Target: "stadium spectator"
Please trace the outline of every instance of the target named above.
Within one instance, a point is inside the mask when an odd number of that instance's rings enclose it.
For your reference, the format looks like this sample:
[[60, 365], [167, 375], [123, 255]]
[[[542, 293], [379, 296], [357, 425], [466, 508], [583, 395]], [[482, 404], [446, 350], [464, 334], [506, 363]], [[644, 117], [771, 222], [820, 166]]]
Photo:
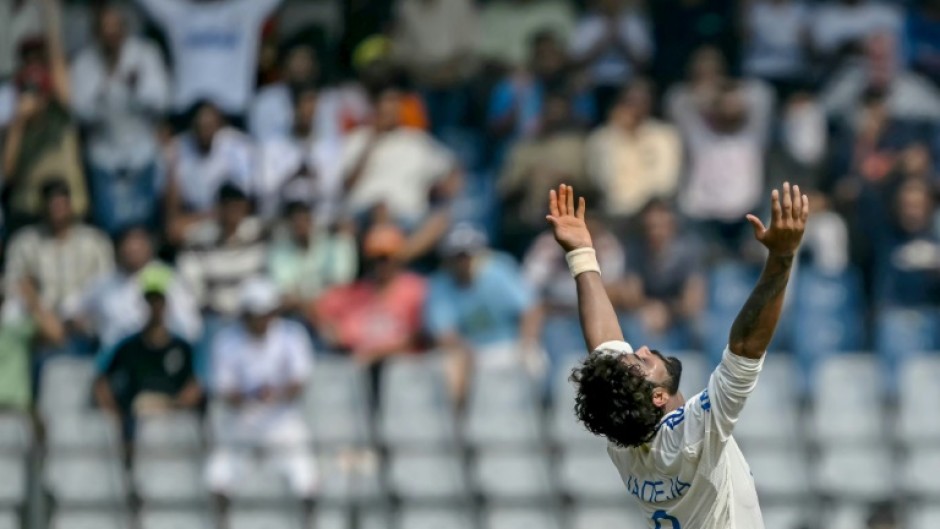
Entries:
[[905, 49], [908, 67], [933, 81], [936, 86], [940, 86], [940, 0], [922, 0], [910, 9], [905, 22]]
[[549, 34], [555, 36], [562, 44], [568, 41], [575, 27], [575, 15], [569, 2], [561, 0], [495, 0], [485, 4], [482, 8], [480, 15], [481, 36], [480, 41], [480, 53], [482, 57], [504, 68], [515, 69], [524, 68], [529, 57], [531, 44], [539, 35]]
[[373, 126], [360, 127], [345, 138], [342, 151], [343, 188], [345, 192], [345, 206], [348, 212], [360, 220], [379, 209], [386, 211], [391, 220], [403, 226], [412, 234], [398, 255], [401, 260], [408, 261], [429, 253], [449, 225], [449, 214], [446, 207], [459, 188], [461, 180], [456, 161], [451, 153], [425, 132], [401, 125], [402, 92], [397, 87], [387, 86], [377, 91], [375, 98], [375, 117]]
[[[146, 302], [140, 285], [151, 278], [160, 278], [166, 282], [163, 294], [166, 313], [162, 319], [173, 333], [192, 343], [201, 336], [201, 317], [194, 299], [187, 287], [170, 267], [155, 260], [152, 235], [142, 225], [124, 229], [117, 239], [117, 266], [112, 272], [97, 278], [78, 296], [68, 301], [65, 316], [71, 324], [97, 339], [103, 353], [109, 353], [117, 342], [142, 328], [147, 321], [150, 307]], [[108, 361], [107, 356], [99, 356], [100, 361]]]
[[452, 128], [461, 125], [467, 106], [467, 83], [479, 66], [476, 54], [479, 44], [479, 29], [477, 8], [472, 0], [397, 0], [396, 27], [394, 42], [394, 55], [406, 68], [424, 96], [431, 120], [431, 130], [438, 136]]
[[[917, 135], [909, 123], [890, 115], [885, 94], [878, 90], [868, 90], [862, 97], [862, 101], [851, 123], [845, 123], [836, 136], [832, 162], [835, 181], [833, 191], [834, 199], [841, 204], [853, 205], [866, 187], [878, 186], [889, 180], [893, 173], [900, 152], [916, 141]], [[873, 215], [874, 218], [883, 218], [887, 215]], [[885, 211], [887, 207], [881, 207], [878, 211]]]
[[[565, 364], [566, 359], [583, 356], [585, 347], [583, 342], [577, 309], [577, 298], [576, 285], [570, 279], [570, 273], [564, 252], [555, 240], [551, 230], [540, 234], [526, 253], [522, 266], [524, 278], [538, 296], [540, 307], [544, 318], [541, 331], [541, 341], [548, 354], [552, 371]], [[622, 304], [627, 257], [624, 247], [611, 230], [596, 217], [588, 217], [588, 223], [598, 260], [603, 270], [602, 277], [615, 309], [621, 310], [625, 308]]]
[[229, 527], [227, 521], [228, 499], [244, 480], [250, 479], [255, 454], [260, 452], [264, 459], [271, 462], [287, 480], [292, 492], [305, 502], [305, 513], [309, 518], [317, 487], [316, 466], [309, 447], [310, 437], [300, 406], [300, 401], [312, 369], [314, 351], [306, 330], [299, 324], [276, 316], [280, 301], [276, 285], [261, 277], [250, 279], [243, 284], [238, 295], [238, 311], [241, 316], [237, 323], [220, 331], [213, 342], [211, 388], [221, 406], [214, 430], [214, 443], [207, 464], [208, 489], [216, 496], [220, 512], [220, 527]]
[[821, 100], [827, 114], [835, 118], [850, 119], [866, 90], [876, 90], [884, 92], [889, 113], [896, 118], [914, 120], [940, 120], [940, 91], [926, 79], [918, 74], [902, 69], [896, 45], [896, 37], [887, 33], [879, 33], [864, 40], [864, 56], [858, 60], [850, 62], [836, 72], [822, 91]]
[[[529, 43], [528, 68], [514, 70], [495, 86], [490, 97], [488, 112], [488, 127], [491, 133], [502, 139], [513, 141], [523, 138], [530, 138], [538, 134], [546, 100], [549, 94], [561, 90], [572, 90], [573, 115], [581, 122], [590, 123], [594, 117], [594, 99], [588, 91], [578, 89], [570, 79], [567, 55], [558, 34], [546, 30], [535, 33]], [[501, 157], [497, 157], [497, 162], [501, 161]]]
[[[783, 104], [775, 125], [774, 138], [767, 153], [767, 165], [768, 179], [771, 186], [777, 187], [786, 181], [798, 185], [803, 189], [819, 189], [823, 183], [829, 144], [829, 131], [825, 114], [820, 104], [810, 92], [802, 88], [794, 88]], [[819, 210], [814, 207], [814, 214]], [[807, 231], [813, 229], [808, 225]]]
[[241, 187], [226, 182], [218, 191], [215, 217], [198, 224], [188, 233], [182, 252], [177, 261], [179, 272], [204, 312], [209, 318], [237, 316], [239, 285], [249, 278], [259, 274], [264, 270], [267, 252], [266, 231], [260, 219], [251, 215], [251, 202]]
[[894, 36], [899, 34], [901, 19], [897, 8], [888, 3], [877, 0], [827, 0], [815, 8], [812, 17], [812, 42], [816, 54], [825, 60], [830, 70], [845, 58], [859, 55], [862, 51], [866, 40], [875, 34], [886, 32]]
[[113, 345], [113, 350], [102, 365], [94, 385], [94, 393], [98, 406], [120, 418], [125, 445], [125, 462], [128, 466], [133, 459], [133, 436], [138, 417], [162, 413], [174, 409], [195, 409], [202, 401], [202, 391], [195, 378], [193, 351], [189, 343], [172, 332], [164, 316], [168, 313], [167, 296], [171, 274], [151, 274], [142, 278], [138, 285], [147, 306], [145, 324]]
[[201, 102], [196, 108], [189, 130], [177, 136], [168, 148], [166, 159], [168, 176], [165, 200], [167, 231], [171, 243], [179, 243], [192, 225], [211, 216], [212, 205], [219, 189], [226, 181], [241, 187], [246, 194], [251, 192], [256, 166], [254, 147], [248, 137], [227, 124], [219, 108], [211, 102]]
[[625, 302], [634, 312], [627, 325], [637, 335], [646, 338], [645, 342], [663, 344], [657, 346], [670, 350], [681, 350], [691, 345], [698, 322], [705, 306], [706, 294], [701, 249], [694, 239], [681, 236], [676, 214], [666, 201], [652, 200], [641, 212], [642, 235], [635, 247], [631, 248], [627, 284], [624, 290]]
[[6, 270], [6, 291], [12, 293], [23, 278], [34, 277], [38, 282], [43, 304], [61, 315], [65, 312], [67, 302], [85, 291], [93, 281], [112, 270], [114, 266], [114, 253], [111, 243], [104, 234], [95, 228], [80, 222], [75, 214], [69, 186], [63, 180], [49, 180], [42, 187], [41, 194], [44, 205], [44, 220], [41, 224], [25, 227], [15, 234], [10, 242]]
[[0, 292], [0, 409], [27, 412], [31, 409], [33, 392], [32, 387], [32, 349], [37, 343], [54, 347], [63, 344], [66, 336], [64, 325], [54, 312], [48, 309], [41, 299], [34, 279], [26, 277], [20, 280], [13, 291], [9, 286], [1, 287], [5, 290]]
[[154, 222], [157, 212], [153, 198], [156, 193], [158, 148], [155, 123], [166, 110], [169, 102], [169, 79], [158, 48], [147, 40], [128, 34], [126, 18], [118, 7], [111, 5], [100, 9], [95, 16], [95, 41], [83, 49], [73, 62], [71, 70], [73, 111], [88, 131], [86, 148], [92, 191], [92, 211], [97, 225], [112, 234], [129, 224]]
[[[267, 220], [277, 216], [286, 202], [294, 198], [307, 200], [316, 203], [323, 219], [329, 219], [337, 214], [337, 203], [342, 187], [340, 162], [341, 142], [333, 138], [324, 137], [316, 132], [315, 125], [320, 107], [320, 93], [313, 85], [292, 88], [294, 100], [291, 114], [293, 122], [289, 135], [270, 137], [259, 145], [258, 154], [260, 165], [256, 176], [254, 194], [258, 197], [260, 215]], [[308, 196], [300, 197], [291, 195], [301, 188], [308, 189]]]
[[588, 189], [585, 158], [586, 136], [583, 127], [573, 118], [570, 98], [565, 91], [546, 93], [545, 100], [538, 129], [535, 135], [514, 145], [507, 158], [496, 186], [504, 205], [504, 214], [501, 227], [502, 245], [515, 255], [521, 256], [531, 242], [544, 228], [544, 190], [564, 182], [573, 182], [582, 189]]
[[295, 200], [286, 204], [283, 210], [284, 228], [273, 241], [267, 259], [267, 267], [282, 296], [285, 309], [291, 312], [305, 312], [309, 305], [331, 287], [350, 283], [355, 277], [358, 266], [356, 242], [349, 228], [329, 226], [316, 220], [309, 203]]
[[[18, 2], [11, 0], [2, 0], [0, 4], [0, 79], [10, 78], [19, 70], [21, 58], [19, 52], [24, 42], [36, 37], [42, 38], [43, 32], [43, 26], [42, 13], [39, 2]], [[4, 125], [0, 120], [0, 126]]]
[[[320, 68], [315, 49], [305, 43], [299, 43], [287, 50], [282, 60], [283, 80], [262, 88], [252, 102], [248, 120], [248, 128], [252, 136], [259, 141], [294, 135], [295, 121], [295, 107], [299, 91], [316, 85], [320, 77]], [[313, 123], [310, 131], [303, 131], [308, 134], [313, 132]]]
[[600, 113], [605, 114], [623, 86], [635, 76], [642, 73], [653, 56], [653, 47], [647, 20], [639, 11], [622, 0], [595, 0], [592, 10], [580, 20], [571, 40], [571, 52], [575, 65], [586, 70]]
[[423, 319], [436, 346], [447, 353], [452, 360], [450, 373], [455, 394], [459, 399], [463, 395], [470, 368], [475, 365], [498, 368], [523, 365], [537, 376], [544, 367], [544, 353], [540, 347], [541, 313], [532, 289], [526, 282], [517, 263], [507, 255], [489, 250], [486, 235], [476, 227], [466, 224], [457, 224], [441, 243], [440, 251], [445, 261], [443, 268], [431, 275]]
[[202, 100], [209, 99], [217, 103], [220, 110], [231, 118], [238, 118], [246, 112], [254, 91], [262, 25], [282, 0], [217, 0], [210, 2], [195, 0], [137, 0], [163, 31], [168, 43], [173, 65], [174, 88], [172, 101], [174, 112], [183, 113]]
[[665, 87], [679, 81], [693, 60], [695, 52], [705, 46], [716, 48], [721, 55], [737, 62], [739, 45], [738, 40], [738, 21], [740, 20], [738, 3], [731, 0], [658, 0], [653, 2], [646, 2], [652, 23], [655, 54], [653, 66], [653, 76], [658, 85]]
[[319, 332], [320, 337], [332, 347], [350, 353], [355, 360], [366, 365], [377, 362], [388, 356], [416, 351], [419, 347], [420, 334], [422, 327], [422, 310], [426, 293], [425, 279], [404, 269], [394, 257], [406, 238], [400, 229], [390, 224], [380, 224], [369, 229], [363, 237], [363, 278], [349, 285], [337, 285], [327, 290], [312, 307], [311, 318]]
[[678, 132], [673, 126], [651, 116], [653, 92], [650, 82], [638, 79], [622, 92], [618, 100], [611, 109], [607, 123], [592, 133], [587, 142], [587, 170], [592, 183], [597, 188], [602, 199], [602, 210], [605, 216], [628, 220], [653, 198], [667, 198], [673, 196], [677, 190], [682, 162], [682, 147]]
[[931, 189], [925, 181], [912, 179], [902, 182], [894, 195], [890, 221], [884, 223], [879, 231], [871, 234], [875, 239], [874, 255], [876, 271], [876, 300], [879, 305], [909, 307], [936, 306], [940, 295], [940, 276], [937, 272], [940, 262], [940, 239], [934, 225], [934, 210], [935, 204]]
[[794, 83], [799, 84], [809, 75], [808, 64], [811, 10], [802, 0], [759, 0], [746, 3], [745, 11], [744, 44], [744, 71], [747, 75], [765, 80], [775, 86], [779, 95], [788, 95], [793, 88]]
[[4, 137], [2, 167], [4, 209], [6, 213], [5, 223], [9, 232], [36, 220], [40, 216], [42, 208], [41, 190], [46, 183], [55, 179], [64, 179], [70, 188], [73, 209], [81, 218], [88, 208], [88, 197], [80, 157], [78, 131], [69, 111], [71, 97], [67, 66], [60, 32], [61, 14], [56, 0], [43, 0], [42, 4], [45, 23], [45, 39], [32, 42], [22, 48], [21, 66], [14, 80], [17, 91], [15, 115]]
[[764, 186], [764, 153], [769, 135], [769, 127], [773, 104], [769, 90], [757, 81], [734, 82], [723, 78], [721, 57], [703, 49], [693, 67], [692, 83], [676, 87], [667, 95], [669, 112], [682, 134], [687, 153], [687, 182], [679, 196], [679, 204], [683, 214], [704, 224], [707, 229], [714, 231], [727, 248], [736, 251], [742, 235], [750, 230], [744, 216], [757, 205]]
[[810, 266], [814, 271], [832, 277], [837, 277], [843, 274], [849, 267], [849, 239], [848, 226], [844, 218], [832, 209], [831, 201], [825, 194], [807, 187], [807, 194], [813, 207], [812, 216], [812, 221], [808, 223], [801, 248], [800, 263]]

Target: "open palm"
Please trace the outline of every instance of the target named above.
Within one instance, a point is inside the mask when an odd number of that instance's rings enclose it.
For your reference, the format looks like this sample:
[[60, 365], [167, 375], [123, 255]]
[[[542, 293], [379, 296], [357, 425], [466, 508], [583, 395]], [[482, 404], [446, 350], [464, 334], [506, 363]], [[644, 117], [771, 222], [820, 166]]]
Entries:
[[771, 252], [780, 255], [792, 255], [798, 248], [801, 242], [806, 225], [810, 210], [808, 197], [800, 192], [799, 186], [792, 186], [784, 182], [782, 193], [775, 189], [771, 193], [771, 205], [772, 215], [769, 228], [764, 226], [760, 219], [753, 215], [747, 215], [747, 219], [751, 224], [754, 230], [755, 238]]
[[561, 184], [557, 191], [553, 189], [549, 194], [549, 214], [546, 218], [552, 226], [555, 239], [566, 252], [581, 248], [593, 247], [591, 237], [585, 221], [586, 202], [583, 197], [579, 197], [577, 209], [575, 207], [575, 200], [573, 186]]

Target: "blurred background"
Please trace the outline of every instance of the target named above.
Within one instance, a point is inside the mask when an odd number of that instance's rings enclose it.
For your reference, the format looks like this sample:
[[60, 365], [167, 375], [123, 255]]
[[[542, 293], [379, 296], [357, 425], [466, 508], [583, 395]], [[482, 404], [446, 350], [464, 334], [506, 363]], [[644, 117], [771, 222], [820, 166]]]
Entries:
[[682, 358], [684, 395], [700, 392], [725, 345], [731, 323], [756, 279], [764, 256], [743, 216], [752, 211], [767, 219], [769, 191], [789, 180], [810, 195], [813, 211], [774, 345], [735, 435], [751, 465], [768, 529], [940, 529], [940, 329], [940, 214], [940, 0], [142, 0], [106, 3], [63, 0], [0, 0], [0, 100], [2, 255], [0, 342], [0, 529], [301, 529], [576, 529], [648, 527], [606, 455], [604, 443], [575, 423], [569, 370], [583, 353], [573, 280], [544, 220], [548, 189], [564, 181], [588, 198], [589, 220], [605, 280], [628, 339]]

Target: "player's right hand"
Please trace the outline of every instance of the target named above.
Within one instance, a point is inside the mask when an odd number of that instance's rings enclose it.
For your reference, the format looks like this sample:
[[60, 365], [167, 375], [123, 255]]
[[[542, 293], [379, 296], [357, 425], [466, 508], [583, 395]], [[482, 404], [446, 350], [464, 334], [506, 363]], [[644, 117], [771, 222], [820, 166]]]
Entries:
[[782, 193], [774, 189], [771, 196], [772, 216], [769, 229], [755, 215], [747, 215], [747, 219], [754, 229], [755, 238], [765, 246], [773, 255], [793, 255], [800, 245], [810, 211], [808, 197], [800, 192], [799, 186], [784, 183]]
[[553, 189], [549, 194], [549, 214], [545, 217], [552, 226], [555, 239], [566, 252], [579, 248], [592, 247], [591, 236], [585, 221], [586, 202], [583, 197], [579, 197], [577, 210], [575, 207], [574, 191], [572, 186], [561, 184], [557, 191]]

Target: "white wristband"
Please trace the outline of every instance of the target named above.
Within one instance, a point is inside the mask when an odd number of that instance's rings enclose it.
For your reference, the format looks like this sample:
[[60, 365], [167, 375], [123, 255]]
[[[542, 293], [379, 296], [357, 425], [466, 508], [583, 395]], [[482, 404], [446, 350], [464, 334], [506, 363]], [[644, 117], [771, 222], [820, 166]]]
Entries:
[[573, 278], [582, 273], [591, 271], [601, 273], [600, 267], [596, 257], [595, 249], [589, 248], [579, 248], [571, 251], [566, 254], [566, 258], [570, 272]]

